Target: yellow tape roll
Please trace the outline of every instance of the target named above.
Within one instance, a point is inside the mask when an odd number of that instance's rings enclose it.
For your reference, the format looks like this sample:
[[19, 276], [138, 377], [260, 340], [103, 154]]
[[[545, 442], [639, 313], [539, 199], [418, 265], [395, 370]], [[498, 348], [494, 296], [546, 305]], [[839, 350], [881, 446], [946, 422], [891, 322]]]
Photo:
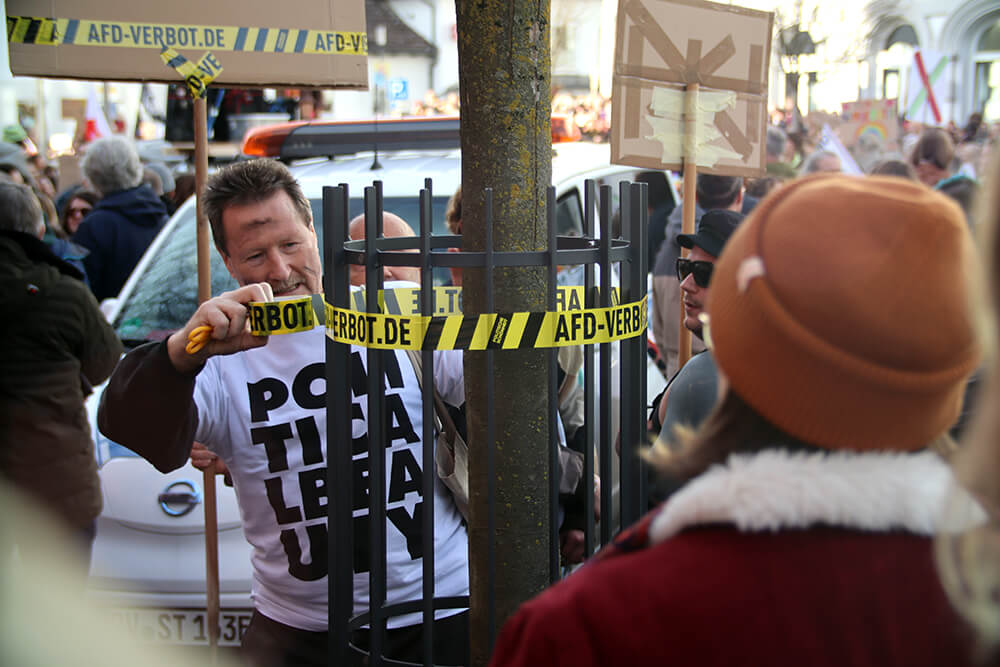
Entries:
[[307, 296], [266, 302], [251, 302], [247, 304], [251, 331], [252, 335], [260, 336], [279, 335], [311, 330], [315, 327], [316, 321], [312, 303], [312, 296]]

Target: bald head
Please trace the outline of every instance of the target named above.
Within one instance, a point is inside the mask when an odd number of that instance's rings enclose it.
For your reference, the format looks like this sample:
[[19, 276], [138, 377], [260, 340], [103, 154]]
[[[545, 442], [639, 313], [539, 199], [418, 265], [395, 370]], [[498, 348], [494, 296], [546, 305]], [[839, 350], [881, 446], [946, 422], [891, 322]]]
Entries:
[[[415, 236], [414, 230], [401, 217], [389, 212], [383, 212], [383, 235], [390, 238], [399, 237], [410, 237]], [[350, 221], [348, 231], [350, 239], [356, 240], [365, 238], [364, 215], [359, 215]]]
[[[390, 212], [383, 212], [383, 236], [387, 238], [404, 237], [414, 237], [415, 233], [408, 223], [400, 217]], [[383, 270], [385, 280], [404, 280], [419, 283], [419, 271], [416, 267], [386, 266]], [[365, 239], [365, 232], [364, 215], [359, 215], [350, 221], [348, 228], [348, 233], [351, 240]], [[365, 285], [365, 275], [364, 266], [352, 265], [350, 269], [352, 285]]]

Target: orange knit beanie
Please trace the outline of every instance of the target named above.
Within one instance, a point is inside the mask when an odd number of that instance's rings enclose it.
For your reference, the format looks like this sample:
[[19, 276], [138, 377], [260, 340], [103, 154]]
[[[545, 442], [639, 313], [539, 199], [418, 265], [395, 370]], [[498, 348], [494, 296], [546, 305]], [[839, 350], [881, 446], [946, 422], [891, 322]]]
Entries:
[[732, 390], [775, 426], [806, 442], [825, 447], [856, 450], [921, 448], [946, 431], [959, 416], [966, 379], [979, 362], [980, 350], [974, 331], [970, 287], [978, 272], [978, 257], [961, 211], [951, 200], [917, 183], [891, 177], [857, 177], [822, 174], [792, 182], [765, 199], [731, 237], [714, 269], [708, 306], [714, 355]]

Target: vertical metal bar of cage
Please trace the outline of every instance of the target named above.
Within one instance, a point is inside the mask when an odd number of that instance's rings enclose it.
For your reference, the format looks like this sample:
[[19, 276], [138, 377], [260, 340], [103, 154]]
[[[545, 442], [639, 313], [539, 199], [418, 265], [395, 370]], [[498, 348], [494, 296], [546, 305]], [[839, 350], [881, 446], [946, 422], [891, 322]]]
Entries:
[[[494, 413], [492, 409], [495, 399], [494, 350], [487, 348], [486, 353], [486, 405], [491, 408], [487, 418], [487, 440], [486, 444], [487, 460], [487, 524], [488, 546], [487, 562], [488, 586], [487, 596], [488, 606], [488, 626], [490, 630], [490, 651], [495, 644], [497, 631], [496, 614], [496, 547], [495, 543], [496, 525], [496, 489], [495, 474], [496, 460], [495, 443], [496, 433]], [[486, 288], [486, 313], [495, 312], [494, 276], [495, 268], [493, 210], [493, 188], [484, 188], [485, 226], [485, 246], [484, 271]]]
[[[350, 397], [350, 384], [343, 380], [350, 377], [350, 346], [326, 337], [326, 409], [327, 413], [326, 446], [328, 505], [328, 628], [329, 632], [328, 659], [330, 664], [347, 664], [350, 659], [350, 619], [353, 612], [354, 589], [353, 574], [353, 496]], [[323, 187], [324, 275], [324, 297], [333, 307], [348, 308], [349, 271], [344, 252], [349, 211], [348, 189], [346, 183], [336, 187]]]
[[[422, 432], [422, 493], [423, 497], [422, 530], [422, 606], [423, 620], [422, 653], [424, 667], [430, 667], [433, 663], [435, 575], [434, 522], [436, 507], [434, 490], [436, 478], [434, 417], [435, 413], [434, 399], [435, 391], [433, 361], [434, 350], [426, 349], [421, 351], [421, 374], [423, 427]], [[420, 216], [420, 312], [424, 317], [434, 314], [431, 246], [432, 222], [432, 181], [428, 178], [419, 194]]]
[[[619, 507], [620, 525], [622, 529], [631, 524], [635, 520], [633, 508], [633, 470], [635, 463], [635, 451], [633, 439], [634, 427], [628, 420], [628, 411], [626, 406], [633, 400], [630, 375], [635, 371], [627, 339], [619, 341], [619, 365], [617, 370], [620, 393], [619, 415]], [[625, 181], [619, 183], [619, 207], [621, 222], [621, 234], [625, 240], [630, 241], [630, 234], [634, 217], [632, 192], [629, 182]], [[630, 257], [626, 261], [619, 262], [619, 304], [627, 302], [631, 299], [629, 279], [631, 267]]]
[[[377, 667], [382, 664], [382, 651], [386, 626], [383, 606], [386, 599], [386, 549], [385, 436], [384, 366], [382, 350], [367, 348], [367, 400], [369, 511], [369, 602], [370, 606], [369, 639], [370, 665]], [[381, 193], [380, 182], [365, 188], [365, 218], [366, 310], [370, 313], [379, 312], [378, 294], [382, 286], [382, 271], [376, 247], [381, 230]]]
[[[620, 464], [621, 468], [620, 485], [620, 501], [621, 523], [623, 528], [634, 523], [642, 514], [640, 488], [639, 432], [643, 422], [641, 415], [636, 409], [638, 394], [638, 380], [643, 369], [636, 342], [643, 342], [636, 336], [620, 341], [621, 361], [619, 376], [621, 389], [620, 435], [621, 441]], [[640, 300], [645, 293], [645, 289], [639, 286], [639, 252], [643, 250], [641, 243], [642, 234], [639, 228], [643, 222], [642, 212], [647, 198], [646, 184], [633, 184], [623, 181], [620, 185], [620, 204], [622, 213], [622, 227], [625, 238], [629, 243], [628, 259], [622, 263], [621, 277], [622, 303], [630, 303]], [[623, 313], [623, 320], [634, 325], [630, 308]]]
[[[585, 558], [589, 558], [594, 552], [595, 535], [594, 468], [594, 373], [593, 345], [585, 345], [584, 350], [584, 421], [583, 426], [585, 430], [584, 475], [587, 491], [585, 495]], [[584, 228], [583, 233], [585, 238], [594, 238], [596, 204], [596, 182], [592, 179], [586, 179], [584, 186]], [[589, 309], [595, 307], [595, 300], [593, 295], [594, 279], [592, 262], [584, 266], [584, 306]]]
[[[633, 210], [637, 219], [633, 224], [633, 238], [637, 239], [633, 256], [635, 271], [633, 278], [633, 301], [639, 301], [648, 295], [648, 275], [649, 271], [648, 260], [649, 229], [648, 220], [648, 184], [633, 184], [633, 188], [639, 188], [640, 194], [639, 201], [634, 203]], [[636, 395], [629, 410], [633, 410], [631, 420], [636, 426], [637, 431], [636, 440], [646, 444], [647, 396], [646, 372], [648, 353], [648, 314], [647, 325], [632, 341], [635, 348], [636, 366], [635, 387]], [[647, 467], [644, 461], [637, 457], [638, 468], [637, 475], [637, 491], [639, 499], [637, 520], [645, 513], [647, 502]], [[649, 306], [647, 301], [646, 313]]]
[[[601, 343], [599, 356], [600, 370], [600, 435], [599, 440], [601, 488], [601, 543], [605, 545], [610, 543], [613, 532], [612, 481], [612, 466], [613, 444], [611, 405], [611, 343]], [[612, 189], [608, 184], [600, 187], [600, 238], [599, 245], [600, 267], [600, 307], [608, 307], [611, 303], [611, 265], [610, 254], [612, 239], [611, 225]]]
[[[560, 576], [559, 506], [559, 483], [560, 475], [558, 453], [559, 440], [558, 433], [558, 347], [546, 349], [548, 382], [548, 459], [550, 541], [549, 550], [549, 574], [550, 582], [556, 582]], [[556, 203], [555, 188], [550, 185], [547, 189], [546, 208], [547, 252], [548, 259], [546, 297], [546, 310], [553, 313], [556, 309], [557, 255], [557, 240], [555, 215]]]

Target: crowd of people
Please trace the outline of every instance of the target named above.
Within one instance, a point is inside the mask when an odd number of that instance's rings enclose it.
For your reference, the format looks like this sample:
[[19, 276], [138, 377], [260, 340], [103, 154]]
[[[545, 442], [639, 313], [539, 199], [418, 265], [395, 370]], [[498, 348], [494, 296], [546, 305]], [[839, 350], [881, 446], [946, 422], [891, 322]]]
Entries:
[[[1000, 664], [1000, 536], [995, 360], [1000, 304], [1000, 159], [995, 131], [973, 117], [963, 130], [910, 127], [897, 154], [886, 152], [862, 176], [843, 175], [840, 154], [815, 147], [807, 130], [772, 124], [766, 133], [767, 175], [758, 179], [699, 174], [694, 233], [681, 233], [681, 208], [664, 205], [669, 182], [660, 171], [640, 176], [649, 186], [653, 329], [670, 381], [650, 412], [650, 512], [573, 574], [522, 606], [498, 636], [493, 665], [769, 664], [860, 665]], [[189, 462], [227, 474], [236, 488], [246, 538], [253, 546], [254, 615], [242, 644], [248, 665], [326, 665], [329, 655], [325, 468], [326, 403], [312, 385], [323, 376], [323, 329], [314, 330], [312, 342], [249, 335], [247, 303], [322, 292], [322, 270], [310, 204], [284, 164], [264, 159], [233, 163], [210, 176], [203, 199], [217, 249], [239, 288], [208, 300], [173, 335], [122, 354], [121, 345], [99, 311], [98, 301], [115, 295], [178, 202], [179, 178], [163, 165], [143, 164], [130, 141], [111, 137], [90, 144], [82, 162], [83, 184], [64, 184], [15, 142], [0, 147], [0, 284], [24, 324], [0, 338], [17, 355], [3, 360], [0, 438], [9, 444], [0, 458], [3, 475], [37, 494], [88, 551], [101, 502], [83, 401], [92, 387], [111, 377], [97, 416], [101, 432], [168, 472]], [[405, 500], [386, 523], [387, 603], [418, 599], [422, 569], [413, 527], [421, 505], [422, 390], [412, 361], [400, 350], [384, 352], [387, 408], [393, 415], [386, 451], [388, 492]], [[469, 595], [467, 526], [447, 487], [434, 478], [435, 588], [440, 597]], [[436, 610], [432, 652], [439, 665], [468, 663], [468, 610]], [[420, 613], [391, 619], [382, 648], [392, 659], [420, 661], [424, 645]], [[451, 409], [465, 401], [461, 352], [437, 351], [434, 366], [437, 391]], [[606, 99], [557, 97], [553, 105], [595, 136], [607, 132]], [[350, 429], [360, 464], [367, 467], [367, 421], [359, 397]], [[354, 609], [367, 609], [369, 574], [363, 568], [354, 574]], [[461, 234], [461, 191], [446, 213], [451, 232]], [[676, 314], [695, 340], [685, 365]], [[393, 235], [412, 235], [408, 222], [389, 215], [384, 222]], [[350, 357], [355, 377], [365, 377], [367, 358], [358, 348]], [[571, 443], [580, 426], [563, 410], [564, 438]], [[424, 107], [437, 113], [456, 102], [434, 99]], [[201, 328], [211, 332], [201, 347], [188, 344]], [[370, 638], [363, 628], [352, 639], [363, 648]], [[398, 272], [386, 278], [413, 281], [413, 273]], [[583, 543], [576, 526], [562, 536]]]
[[0, 145], [0, 181], [26, 185], [31, 189], [42, 210], [45, 227], [44, 240], [56, 255], [82, 272], [84, 282], [90, 286], [98, 301], [116, 296], [142, 254], [171, 214], [194, 192], [194, 176], [188, 173], [176, 174], [166, 163], [141, 161], [135, 143], [121, 136], [99, 139], [88, 145], [80, 161], [81, 178], [71, 182], [60, 178], [59, 171], [36, 150], [32, 141], [18, 124], [4, 128]]
[[[611, 114], [611, 99], [597, 93], [575, 94], [565, 92], [555, 92], [552, 99], [552, 111], [554, 115], [564, 116], [579, 129], [582, 137], [586, 140], [601, 143], [609, 142]], [[460, 100], [457, 92], [450, 92], [440, 97], [428, 90], [423, 99], [415, 101], [411, 106], [410, 114], [416, 116], [444, 115], [457, 116], [460, 110]]]
[[[122, 344], [98, 307], [100, 301], [116, 295], [173, 210], [174, 181], [165, 164], [145, 166], [156, 178], [156, 191], [144, 181], [144, 168], [133, 142], [117, 136], [90, 143], [81, 164], [82, 182], [61, 184], [59, 176], [36, 151], [19, 125], [4, 129], [0, 152], [0, 280], [4, 287], [4, 301], [11, 323], [0, 336], [5, 351], [0, 366], [0, 438], [4, 443], [0, 464], [3, 476], [29, 491], [79, 538], [84, 562], [88, 562], [102, 500], [92, 437], [84, 402], [93, 389], [107, 379], [122, 353]], [[161, 190], [166, 179], [170, 191]]]

